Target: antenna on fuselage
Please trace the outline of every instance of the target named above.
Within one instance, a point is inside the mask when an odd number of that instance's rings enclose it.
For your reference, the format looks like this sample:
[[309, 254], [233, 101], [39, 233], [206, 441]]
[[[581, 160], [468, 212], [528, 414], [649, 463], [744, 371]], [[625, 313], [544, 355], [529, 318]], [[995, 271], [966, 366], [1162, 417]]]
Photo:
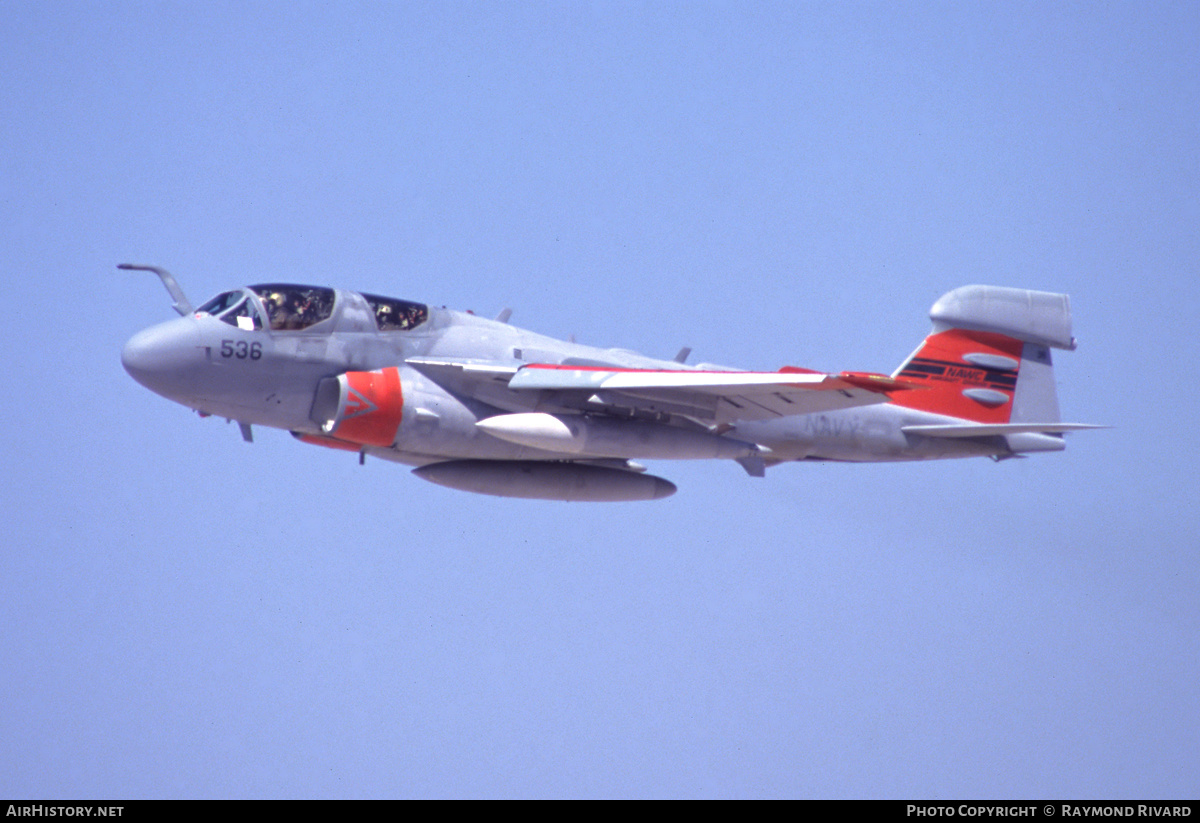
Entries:
[[173, 308], [182, 316], [190, 315], [194, 310], [192, 305], [173, 276], [165, 269], [160, 267], [147, 265], [126, 263], [117, 265], [120, 270], [138, 270], [154, 272], [160, 278], [168, 292], [175, 301]]

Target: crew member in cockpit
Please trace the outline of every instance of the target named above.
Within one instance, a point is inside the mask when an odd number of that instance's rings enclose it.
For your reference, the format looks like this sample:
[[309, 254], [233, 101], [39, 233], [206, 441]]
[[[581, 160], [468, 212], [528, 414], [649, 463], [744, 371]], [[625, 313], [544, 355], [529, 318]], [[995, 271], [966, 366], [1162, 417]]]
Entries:
[[297, 299], [295, 310], [293, 317], [295, 324], [295, 328], [305, 328], [317, 321], [316, 314], [316, 309], [312, 295], [308, 295]]
[[286, 328], [287, 324], [287, 314], [284, 296], [278, 292], [273, 292], [264, 301], [265, 308], [268, 315], [270, 328], [274, 330], [278, 330]]

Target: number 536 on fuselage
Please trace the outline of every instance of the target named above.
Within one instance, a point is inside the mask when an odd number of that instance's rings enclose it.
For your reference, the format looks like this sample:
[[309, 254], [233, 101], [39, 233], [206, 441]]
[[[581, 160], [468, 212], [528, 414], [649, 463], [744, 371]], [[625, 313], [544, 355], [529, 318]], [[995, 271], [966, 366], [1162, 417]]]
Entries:
[[451, 488], [502, 496], [563, 500], [633, 500], [666, 497], [676, 490], [669, 481], [647, 474], [637, 459], [729, 459], [756, 477], [778, 463], [809, 460], [890, 461], [985, 456], [999, 459], [1063, 448], [1063, 432], [1091, 426], [1060, 423], [1050, 349], [1074, 349], [1068, 297], [1060, 294], [971, 285], [945, 294], [932, 308], [933, 330], [893, 375], [856, 372], [829, 374], [788, 366], [776, 372], [752, 372], [707, 364], [685, 365], [688, 349], [669, 361], [548, 338], [507, 324], [507, 310], [495, 320], [406, 300], [317, 286], [273, 283], [226, 291], [194, 309], [170, 273], [158, 267], [124, 264], [121, 268], [153, 271], [162, 279], [181, 317], [146, 329], [130, 339], [122, 351], [123, 366], [142, 386], [201, 413], [238, 421], [247, 441], [255, 424], [287, 430], [304, 442], [413, 465], [417, 476]]

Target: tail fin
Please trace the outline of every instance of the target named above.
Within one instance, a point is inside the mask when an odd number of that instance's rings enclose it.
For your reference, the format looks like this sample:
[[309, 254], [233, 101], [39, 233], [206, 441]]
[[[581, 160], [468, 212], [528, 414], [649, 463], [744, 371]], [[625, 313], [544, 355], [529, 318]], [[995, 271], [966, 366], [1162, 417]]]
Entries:
[[999, 287], [969, 286], [953, 290], [938, 300], [931, 309], [932, 332], [893, 376], [926, 385], [926, 389], [893, 394], [892, 402], [900, 406], [958, 418], [985, 425], [1021, 424], [1026, 431], [1051, 430], [1050, 425], [1060, 421], [1050, 348], [1074, 349], [1068, 295]]

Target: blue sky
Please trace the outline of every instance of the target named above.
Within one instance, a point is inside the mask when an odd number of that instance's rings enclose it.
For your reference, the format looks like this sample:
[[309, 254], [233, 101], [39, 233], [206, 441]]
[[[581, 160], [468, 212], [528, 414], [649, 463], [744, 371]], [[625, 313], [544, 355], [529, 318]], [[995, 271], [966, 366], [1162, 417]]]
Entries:
[[[1197, 435], [1194, 419], [1200, 256], [1200, 9], [1193, 3], [14, 3], [0, 33], [0, 244], [10, 326], [1, 512], [9, 534], [0, 563], [0, 795], [40, 797], [1196, 797], [1200, 787]], [[928, 330], [928, 306], [956, 285], [988, 283], [1071, 293], [1079, 350], [1056, 358], [1064, 418], [1115, 428], [1070, 436], [1067, 452], [1018, 461], [775, 468], [761, 481], [726, 463], [654, 463], [681, 490], [667, 501], [607, 506], [494, 499], [449, 491], [414, 479], [403, 467], [303, 446], [284, 433], [258, 430], [255, 443], [145, 391], [120, 369], [120, 345], [137, 330], [175, 315], [153, 276], [115, 270], [125, 260], [167, 266], [196, 303], [227, 287], [273, 280], [324, 283], [492, 314], [511, 305], [514, 324], [583, 342], [734, 365], [891, 371]]]

